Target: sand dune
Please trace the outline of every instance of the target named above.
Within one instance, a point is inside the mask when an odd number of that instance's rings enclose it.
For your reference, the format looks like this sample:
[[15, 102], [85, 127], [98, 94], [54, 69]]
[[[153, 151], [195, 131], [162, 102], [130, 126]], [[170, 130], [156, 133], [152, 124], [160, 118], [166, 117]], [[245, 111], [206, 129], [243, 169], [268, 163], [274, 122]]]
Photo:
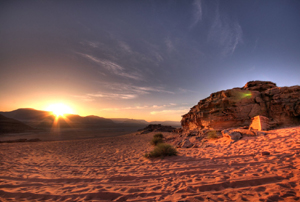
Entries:
[[[0, 144], [0, 201], [300, 201], [300, 127], [269, 131], [267, 136], [251, 137], [246, 137], [234, 143], [225, 138], [209, 141], [200, 148], [178, 149], [180, 156], [151, 160], [146, 159], [142, 156], [153, 148], [149, 143], [154, 133], [139, 135], [132, 134], [110, 138], [101, 138], [95, 139], [43, 142]], [[262, 155], [263, 151], [269, 152], [271, 155]], [[172, 136], [172, 133], [164, 133], [165, 136]]]

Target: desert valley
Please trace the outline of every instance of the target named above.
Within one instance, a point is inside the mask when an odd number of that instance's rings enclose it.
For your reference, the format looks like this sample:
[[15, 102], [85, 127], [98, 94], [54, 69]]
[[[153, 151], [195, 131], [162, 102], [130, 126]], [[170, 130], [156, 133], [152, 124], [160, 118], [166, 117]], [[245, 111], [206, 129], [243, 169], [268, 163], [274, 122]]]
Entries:
[[[96, 122], [92, 122], [88, 125], [80, 125], [76, 127], [61, 128], [60, 139], [47, 137], [56, 133], [50, 130], [48, 136], [44, 139], [45, 131], [39, 131], [35, 128], [24, 124], [19, 130], [28, 130], [24, 133], [19, 133], [18, 137], [38, 137], [42, 141], [32, 142], [3, 142], [0, 146], [1, 157], [0, 196], [1, 201], [187, 201], [300, 201], [300, 143], [299, 108], [300, 86], [287, 87], [281, 88], [270, 82], [263, 82], [257, 81], [248, 83], [242, 88], [236, 88], [211, 94], [211, 96], [199, 102], [198, 107], [193, 107], [189, 113], [183, 116], [181, 129], [152, 124], [142, 130], [128, 131], [124, 130], [111, 132]], [[173, 156], [164, 155], [154, 158], [144, 156], [152, 150], [153, 136], [158, 133], [162, 134], [164, 143], [170, 144], [177, 149], [177, 155]], [[279, 106], [285, 109], [290, 102], [295, 103], [291, 109], [280, 111]], [[236, 115], [216, 114], [217, 111], [230, 111]], [[266, 117], [263, 121], [259, 119], [259, 124], [253, 122], [255, 116]], [[8, 132], [0, 136], [14, 138]], [[247, 116], [243, 116], [242, 109], [249, 111]], [[194, 119], [186, 117], [195, 117], [191, 114], [200, 114], [198, 118]], [[240, 97], [241, 93], [250, 93], [249, 96]], [[278, 106], [276, 111], [272, 111], [274, 105]], [[7, 115], [16, 114], [18, 112], [8, 112]], [[133, 130], [133, 125], [128, 126], [128, 130]], [[216, 95], [222, 95], [224, 98], [217, 98]], [[107, 120], [102, 118], [100, 123]], [[223, 100], [217, 103], [216, 99]]]
[[126, 202], [242, 202], [300, 202], [300, 9], [300, 0], [124, 0], [63, 0], [0, 0], [0, 202]]

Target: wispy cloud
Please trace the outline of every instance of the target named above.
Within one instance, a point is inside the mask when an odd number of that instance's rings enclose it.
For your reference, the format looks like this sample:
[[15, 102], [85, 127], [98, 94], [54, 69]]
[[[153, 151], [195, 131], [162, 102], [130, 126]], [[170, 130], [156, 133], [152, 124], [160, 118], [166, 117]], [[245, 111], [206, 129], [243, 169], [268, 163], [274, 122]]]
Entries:
[[151, 115], [164, 114], [182, 114], [186, 113], [191, 109], [187, 108], [184, 108], [186, 109], [172, 109], [168, 110], [154, 111], [150, 112]]
[[125, 92], [133, 94], [137, 94], [140, 95], [154, 93], [152, 92], [163, 93], [174, 94], [174, 92], [166, 90], [166, 89], [160, 86], [154, 86], [150, 87], [140, 86], [130, 84], [122, 83], [106, 83], [102, 82], [101, 85], [102, 86], [111, 91], [120, 92]]
[[174, 92], [165, 90], [161, 87], [144, 87], [132, 86], [129, 88], [133, 89], [131, 90], [140, 94], [149, 94], [151, 92], [166, 93], [170, 94], [174, 94]]
[[193, 5], [193, 10], [194, 8], [193, 15], [193, 20], [191, 25], [190, 28], [192, 28], [198, 24], [202, 19], [203, 12], [202, 11], [202, 4], [201, 0], [194, 0]]
[[128, 44], [123, 41], [120, 41], [119, 39], [118, 44], [119, 42], [119, 47], [125, 52], [130, 54], [134, 53], [133, 52], [131, 48]]
[[73, 95], [73, 97], [80, 99], [86, 102], [90, 102], [95, 100], [93, 97], [85, 95]]
[[121, 109], [119, 108], [103, 108], [98, 111], [118, 111]]
[[170, 53], [176, 50], [176, 49], [173, 42], [172, 42], [170, 38], [166, 38], [165, 40], [166, 48], [167, 46], [167, 51]]
[[116, 108], [103, 108], [99, 110], [101, 111], [113, 111], [128, 110], [140, 110], [149, 108], [149, 106], [133, 106], [135, 107], [130, 107]]
[[[152, 110], [163, 109], [165, 110], [156, 111], [152, 111], [149, 113], [155, 115], [153, 114], [166, 113], [176, 113], [187, 112], [185, 108], [183, 109], [182, 110], [182, 106], [176, 106], [179, 104], [172, 103], [168, 103], [170, 104], [158, 105], [150, 105], [138, 106], [134, 106], [119, 108], [103, 108], [99, 110], [102, 111], [112, 111], [129, 110]], [[169, 109], [171, 108], [176, 108], [174, 109]]]
[[122, 99], [126, 100], [130, 99], [134, 99], [140, 96], [148, 94], [155, 93], [174, 94], [174, 92], [163, 89], [165, 88], [159, 87], [144, 87], [127, 84], [121, 83], [101, 83], [101, 86], [104, 90], [93, 93], [88, 93], [84, 95], [79, 95], [73, 96], [79, 98], [80, 98], [85, 101], [92, 101], [96, 99], [96, 98], [115, 99]]
[[137, 97], [137, 95], [131, 94], [125, 94], [109, 93], [98, 93], [94, 94], [87, 94], [86, 97], [95, 98], [109, 98], [124, 99], [133, 99]]
[[217, 45], [221, 50], [222, 55], [225, 56], [232, 54], [235, 50], [238, 45], [238, 44], [242, 42], [242, 29], [240, 25], [237, 21], [233, 20], [231, 20], [226, 16], [221, 16], [219, 8], [219, 6], [217, 6], [214, 18], [208, 34], [208, 41], [213, 43]]
[[196, 91], [191, 90], [183, 88], [178, 88], [178, 92], [181, 93], [195, 93]]
[[135, 80], [144, 80], [143, 76], [136, 72], [132, 72], [130, 73], [126, 72], [125, 68], [121, 66], [114, 62], [102, 59], [100, 59], [94, 56], [87, 54], [81, 53], [77, 53], [95, 63], [104, 68], [110, 72], [114, 74], [125, 78], [129, 78]]
[[83, 41], [79, 43], [85, 46], [88, 46], [94, 48], [98, 48], [99, 46], [99, 42], [89, 41]]

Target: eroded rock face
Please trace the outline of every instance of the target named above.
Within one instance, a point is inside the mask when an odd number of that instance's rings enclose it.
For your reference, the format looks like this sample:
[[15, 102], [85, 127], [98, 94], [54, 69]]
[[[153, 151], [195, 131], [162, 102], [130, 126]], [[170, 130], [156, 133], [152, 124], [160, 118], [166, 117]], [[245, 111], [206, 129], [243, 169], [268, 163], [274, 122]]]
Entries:
[[208, 129], [210, 128], [217, 129], [235, 128], [243, 126], [249, 126], [252, 118], [258, 115], [264, 116], [270, 119], [274, 126], [280, 127], [285, 126], [300, 125], [300, 86], [284, 87], [277, 87], [275, 83], [267, 81], [251, 81], [241, 88], [235, 88], [214, 93], [213, 93], [207, 98], [202, 100], [190, 110], [187, 114], [183, 115], [181, 122], [182, 126], [185, 131]]

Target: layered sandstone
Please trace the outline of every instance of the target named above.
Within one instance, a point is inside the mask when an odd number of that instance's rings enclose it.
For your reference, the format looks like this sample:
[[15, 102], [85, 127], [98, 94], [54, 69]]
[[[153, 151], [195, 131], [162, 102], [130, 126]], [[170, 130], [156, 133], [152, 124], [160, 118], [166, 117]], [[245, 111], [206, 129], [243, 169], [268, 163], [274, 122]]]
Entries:
[[243, 87], [220, 91], [212, 94], [207, 98], [202, 100], [190, 110], [187, 114], [183, 115], [181, 122], [182, 126], [185, 131], [189, 131], [207, 129], [218, 129], [235, 128], [243, 126], [249, 126], [253, 117], [260, 115], [269, 118], [270, 123], [273, 127], [277, 127], [300, 125], [300, 86], [282, 87], [277, 87], [275, 83], [268, 81], [250, 81]]

